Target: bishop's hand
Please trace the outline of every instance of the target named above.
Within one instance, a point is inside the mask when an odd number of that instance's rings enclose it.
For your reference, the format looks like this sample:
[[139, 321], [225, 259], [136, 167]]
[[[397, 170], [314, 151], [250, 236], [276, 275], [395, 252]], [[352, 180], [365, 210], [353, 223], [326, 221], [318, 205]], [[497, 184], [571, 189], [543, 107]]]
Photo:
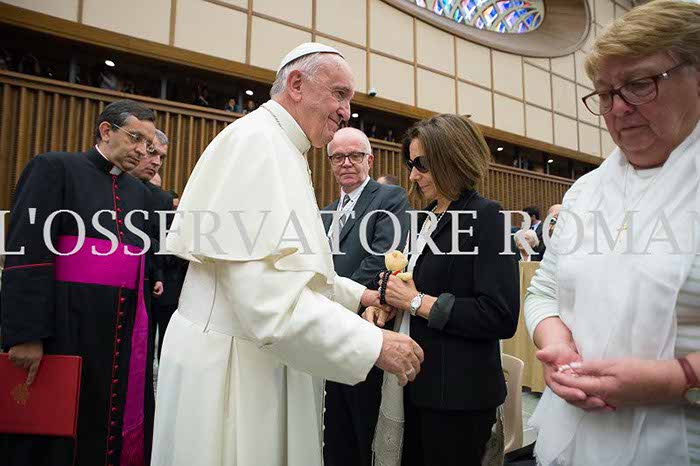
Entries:
[[20, 344], [11, 347], [8, 353], [9, 359], [16, 367], [23, 368], [28, 370], [28, 376], [26, 382], [27, 387], [32, 384], [38, 372], [42, 357], [43, 357], [43, 342], [39, 340]]

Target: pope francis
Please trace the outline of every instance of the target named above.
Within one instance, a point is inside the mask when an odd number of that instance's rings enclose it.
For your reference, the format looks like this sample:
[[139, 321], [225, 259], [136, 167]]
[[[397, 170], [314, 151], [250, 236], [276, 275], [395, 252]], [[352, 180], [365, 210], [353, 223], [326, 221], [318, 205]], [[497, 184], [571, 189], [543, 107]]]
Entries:
[[350, 69], [337, 49], [310, 42], [294, 49], [282, 60], [268, 103], [225, 128], [208, 146], [191, 175], [166, 244], [168, 251], [191, 261], [178, 308], [167, 329], [160, 363], [152, 461], [153, 466], [321, 466], [322, 458], [323, 378], [351, 385], [363, 381], [373, 364], [397, 376], [402, 385], [415, 379], [423, 359], [422, 349], [407, 336], [379, 329], [356, 315], [359, 306], [379, 305], [379, 294], [334, 273], [330, 250], [316, 202], [306, 155], [311, 147], [324, 147], [350, 116], [350, 103], [355, 91]]

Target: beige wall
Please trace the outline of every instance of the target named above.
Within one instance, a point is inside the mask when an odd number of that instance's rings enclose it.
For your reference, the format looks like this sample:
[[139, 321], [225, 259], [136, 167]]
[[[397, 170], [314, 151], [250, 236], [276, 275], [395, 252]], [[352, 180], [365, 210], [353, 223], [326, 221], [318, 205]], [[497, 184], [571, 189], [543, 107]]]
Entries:
[[156, 42], [167, 44], [169, 40], [171, 0], [129, 0], [111, 1], [83, 0], [82, 22], [91, 26]]
[[604, 27], [631, 7], [631, 0], [588, 0], [591, 13], [591, 35], [579, 51], [567, 56], [550, 59], [524, 57], [501, 52], [462, 39], [417, 19], [379, 0], [148, 0], [124, 0], [115, 8], [113, 0], [1, 0], [8, 3], [84, 24], [239, 62], [274, 70], [285, 52], [302, 41], [315, 40], [337, 47], [345, 54], [354, 72], [357, 90], [364, 93], [374, 87], [380, 97], [433, 111], [471, 114], [474, 120], [484, 125], [604, 158], [615, 147], [601, 119], [589, 114], [579, 98], [591, 91], [593, 86], [583, 70], [585, 56], [595, 37]]

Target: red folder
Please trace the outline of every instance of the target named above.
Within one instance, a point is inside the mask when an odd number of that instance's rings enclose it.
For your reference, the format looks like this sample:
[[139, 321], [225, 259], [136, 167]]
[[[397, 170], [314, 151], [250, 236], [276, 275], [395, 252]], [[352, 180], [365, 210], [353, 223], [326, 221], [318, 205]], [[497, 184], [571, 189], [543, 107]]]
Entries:
[[69, 356], [47, 355], [43, 357], [35, 380], [31, 386], [26, 387], [27, 370], [15, 367], [6, 353], [0, 353], [0, 433], [27, 434], [69, 437], [76, 438], [82, 358], [77, 356]]

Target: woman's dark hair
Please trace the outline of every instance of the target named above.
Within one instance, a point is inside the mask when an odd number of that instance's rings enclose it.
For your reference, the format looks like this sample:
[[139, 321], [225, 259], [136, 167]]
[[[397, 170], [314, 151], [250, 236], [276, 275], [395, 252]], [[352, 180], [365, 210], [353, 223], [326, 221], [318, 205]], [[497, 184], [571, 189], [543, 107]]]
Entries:
[[[426, 120], [419, 121], [408, 130], [402, 143], [402, 155], [406, 161], [410, 159], [410, 153], [409, 148], [412, 141], [417, 139], [422, 146], [424, 153], [419, 155], [426, 157], [431, 175], [437, 191], [443, 196], [450, 200], [456, 200], [462, 192], [468, 189], [475, 189], [477, 184], [486, 176], [492, 158], [490, 150], [478, 126], [467, 117], [453, 114], [441, 114]], [[415, 183], [411, 187], [411, 191], [420, 191]]]

